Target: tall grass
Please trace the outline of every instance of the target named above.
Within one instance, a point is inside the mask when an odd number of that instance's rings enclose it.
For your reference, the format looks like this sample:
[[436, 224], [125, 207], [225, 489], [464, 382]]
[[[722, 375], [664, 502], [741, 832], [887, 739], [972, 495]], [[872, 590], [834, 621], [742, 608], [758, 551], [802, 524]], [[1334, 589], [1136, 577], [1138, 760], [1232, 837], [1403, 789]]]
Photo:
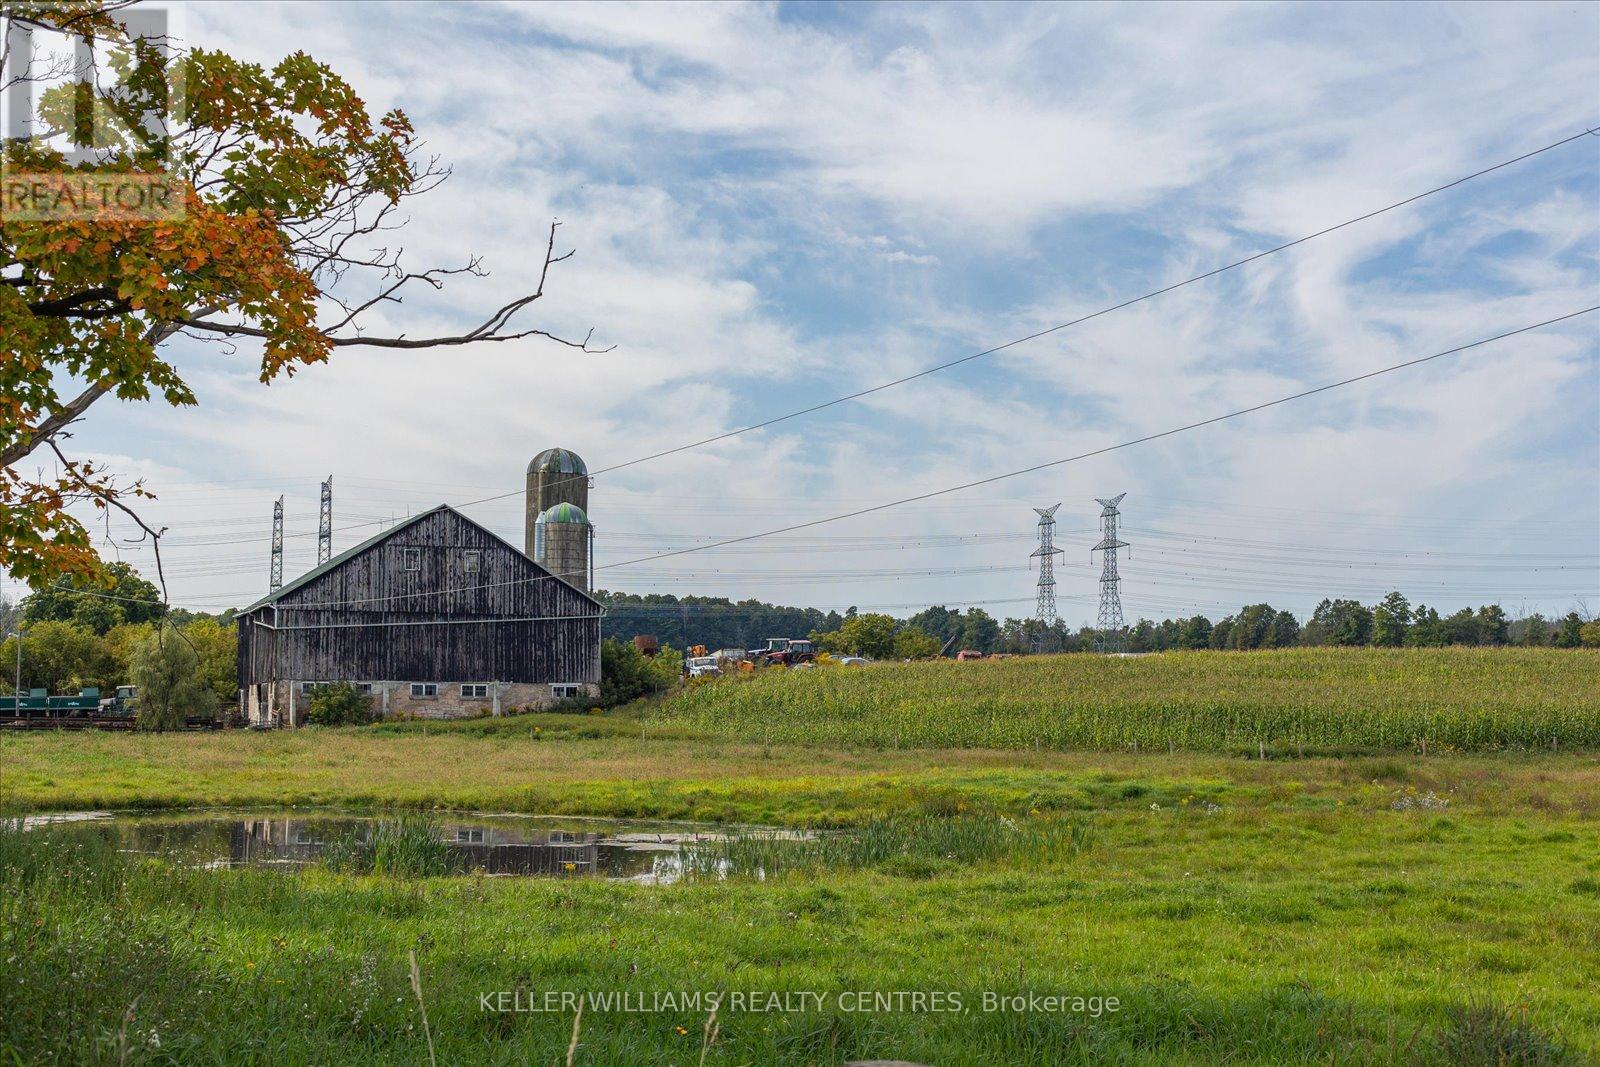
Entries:
[[340, 834], [324, 846], [318, 858], [322, 866], [336, 873], [368, 873], [401, 877], [427, 877], [452, 873], [449, 847], [444, 843], [434, 820], [420, 816], [402, 816], [395, 819], [382, 819], [372, 823], [370, 835], [363, 837], [354, 830]]
[[750, 741], [874, 747], [1031, 748], [1305, 754], [1392, 750], [1476, 751], [1600, 747], [1600, 655], [1581, 651], [1455, 648], [1426, 650], [1310, 649], [1252, 653], [1174, 653], [1138, 658], [1111, 658], [1080, 654], [969, 663], [944, 661], [788, 672], [774, 670], [693, 687], [663, 704], [657, 718], [674, 726]]
[[1070, 860], [1090, 845], [1091, 835], [1087, 822], [1046, 818], [1013, 819], [1000, 815], [982, 814], [956, 817], [903, 816], [874, 819], [855, 829], [804, 836], [762, 832], [731, 835], [685, 847], [682, 857], [685, 878], [740, 877], [768, 878], [799, 871], [887, 868], [893, 873], [927, 876], [949, 868], [1004, 861], [1013, 866], [1042, 866]]
[[[908, 875], [914, 863], [948, 863], [924, 879], [831, 869], [770, 881], [718, 877], [650, 887], [593, 880], [340, 878], [319, 870], [209, 869], [120, 852], [90, 825], [22, 832], [0, 825], [0, 1063], [426, 1063], [433, 1043], [439, 1063], [560, 1063], [572, 1045], [573, 1013], [484, 1012], [480, 991], [569, 989], [630, 994], [703, 989], [797, 991], [955, 990], [976, 1007], [984, 990], [1117, 996], [1117, 1013], [848, 1011], [836, 1001], [807, 1011], [723, 1013], [715, 1046], [702, 1036], [706, 1011], [584, 1012], [576, 1063], [677, 1063], [738, 1064], [821, 1063], [899, 1058], [938, 1064], [1373, 1063], [1432, 1065], [1594, 1062], [1600, 1031], [1588, 977], [1600, 962], [1588, 890], [1571, 889], [1573, 869], [1594, 855], [1593, 826], [1529, 807], [1513, 816], [1463, 820], [1429, 841], [1420, 813], [1351, 811], [1183, 822], [1164, 811], [1097, 818], [1094, 851], [1070, 865], [1027, 861], [1027, 848], [1053, 841], [1071, 855], [1073, 823], [964, 817], [880, 826], [842, 846], [867, 867]], [[958, 862], [1020, 845], [995, 867]]]

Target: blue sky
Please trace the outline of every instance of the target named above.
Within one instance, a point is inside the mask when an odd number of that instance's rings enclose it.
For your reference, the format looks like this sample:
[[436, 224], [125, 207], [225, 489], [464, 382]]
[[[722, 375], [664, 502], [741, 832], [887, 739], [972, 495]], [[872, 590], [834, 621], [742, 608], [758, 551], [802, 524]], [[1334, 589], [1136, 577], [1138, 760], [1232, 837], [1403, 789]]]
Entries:
[[[183, 348], [200, 409], [97, 408], [77, 444], [146, 476], [169, 534], [174, 599], [205, 606], [246, 602], [263, 591], [270, 500], [289, 496], [291, 574], [313, 560], [317, 480], [333, 472], [343, 546], [393, 514], [513, 490], [531, 453], [560, 443], [599, 468], [821, 401], [1032, 332], [1326, 226], [1600, 123], [1600, 5], [1042, 5], [188, 5], [189, 40], [264, 61], [301, 47], [344, 73], [375, 107], [403, 106], [455, 177], [414, 207], [406, 249], [421, 264], [481, 255], [493, 276], [400, 309], [407, 332], [457, 327], [524, 288], [550, 218], [578, 255], [559, 270], [531, 321], [617, 346], [608, 355], [580, 356], [533, 341], [428, 354], [341, 351], [333, 363], [262, 389], [247, 349]], [[1032, 505], [1060, 502], [1062, 614], [1073, 624], [1094, 618], [1093, 497], [1124, 491], [1128, 615], [1224, 614], [1262, 599], [1303, 615], [1323, 593], [1373, 599], [1390, 587], [1444, 608], [1497, 599], [1513, 612], [1600, 605], [1600, 319], [1600, 315], [1169, 441], [773, 541], [603, 572], [607, 588], [727, 594], [834, 608], [982, 602], [999, 616], [1031, 612]], [[1600, 291], [1600, 138], [1593, 138], [1210, 281], [829, 412], [596, 479], [591, 501], [602, 565], [711, 537], [768, 529], [1092, 449], [1580, 309]], [[516, 539], [520, 503], [510, 499], [470, 512]]]

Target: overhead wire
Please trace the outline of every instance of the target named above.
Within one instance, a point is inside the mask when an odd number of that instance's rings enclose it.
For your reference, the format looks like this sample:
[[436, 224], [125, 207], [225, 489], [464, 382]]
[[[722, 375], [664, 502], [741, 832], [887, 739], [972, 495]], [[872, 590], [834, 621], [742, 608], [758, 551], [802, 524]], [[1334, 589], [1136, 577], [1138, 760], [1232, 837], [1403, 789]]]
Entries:
[[[804, 530], [966, 490], [1085, 460], [1216, 424], [1458, 354], [1600, 311], [1598, 304], [1427, 355], [1378, 368], [1368, 372], [1164, 430], [1070, 456], [955, 485], [833, 515], [763, 531], [608, 564], [595, 570], [611, 570]], [[391, 596], [302, 605], [296, 608], [332, 607], [383, 602], [425, 594], [400, 594]], [[427, 595], [511, 585], [547, 580], [547, 576], [434, 591]]]

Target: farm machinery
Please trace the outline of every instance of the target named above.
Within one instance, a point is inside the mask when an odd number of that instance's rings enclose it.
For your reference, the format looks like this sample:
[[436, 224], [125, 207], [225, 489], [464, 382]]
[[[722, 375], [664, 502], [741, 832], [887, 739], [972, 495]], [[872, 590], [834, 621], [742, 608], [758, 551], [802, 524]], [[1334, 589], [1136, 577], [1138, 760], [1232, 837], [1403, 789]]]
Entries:
[[751, 650], [748, 654], [750, 660], [760, 665], [769, 666], [787, 666], [791, 667], [814, 662], [816, 658], [815, 643], [807, 639], [777, 638], [769, 638], [764, 649]]

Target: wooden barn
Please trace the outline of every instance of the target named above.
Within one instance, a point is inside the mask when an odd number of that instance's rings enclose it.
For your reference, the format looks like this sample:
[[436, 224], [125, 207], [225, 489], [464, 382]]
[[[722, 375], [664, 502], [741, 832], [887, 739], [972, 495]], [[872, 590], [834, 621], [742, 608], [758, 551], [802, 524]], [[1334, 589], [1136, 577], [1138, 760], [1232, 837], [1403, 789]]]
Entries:
[[386, 716], [461, 717], [548, 705], [562, 699], [599, 693], [601, 604], [582, 589], [555, 576], [495, 533], [443, 504], [396, 525], [270, 593], [238, 615], [241, 712], [254, 724], [297, 725], [305, 720], [307, 693], [319, 683], [350, 682], [372, 694], [375, 708]]

